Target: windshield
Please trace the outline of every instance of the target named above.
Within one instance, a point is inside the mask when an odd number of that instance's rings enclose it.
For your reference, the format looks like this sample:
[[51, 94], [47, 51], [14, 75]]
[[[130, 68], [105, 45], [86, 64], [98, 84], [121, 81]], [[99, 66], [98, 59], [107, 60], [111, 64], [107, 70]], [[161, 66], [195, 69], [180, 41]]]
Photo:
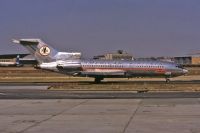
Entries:
[[175, 67], [183, 69], [184, 67], [181, 65], [179, 64]]

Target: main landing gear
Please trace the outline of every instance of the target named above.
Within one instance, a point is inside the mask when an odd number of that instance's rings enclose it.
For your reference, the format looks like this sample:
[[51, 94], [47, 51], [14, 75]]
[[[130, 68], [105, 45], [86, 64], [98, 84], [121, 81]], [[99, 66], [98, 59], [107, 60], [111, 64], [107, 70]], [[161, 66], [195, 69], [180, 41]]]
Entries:
[[170, 79], [168, 78], [166, 78], [166, 83], [170, 83]]
[[94, 82], [97, 84], [102, 82], [101, 81], [105, 78], [99, 77], [95, 77], [95, 78]]

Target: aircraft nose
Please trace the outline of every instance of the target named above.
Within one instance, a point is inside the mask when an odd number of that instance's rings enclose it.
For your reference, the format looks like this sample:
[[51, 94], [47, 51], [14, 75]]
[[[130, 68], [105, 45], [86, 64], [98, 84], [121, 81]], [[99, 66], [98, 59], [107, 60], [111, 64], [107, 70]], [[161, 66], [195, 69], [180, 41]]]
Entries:
[[184, 69], [183, 70], [183, 74], [187, 74], [188, 72], [188, 70]]

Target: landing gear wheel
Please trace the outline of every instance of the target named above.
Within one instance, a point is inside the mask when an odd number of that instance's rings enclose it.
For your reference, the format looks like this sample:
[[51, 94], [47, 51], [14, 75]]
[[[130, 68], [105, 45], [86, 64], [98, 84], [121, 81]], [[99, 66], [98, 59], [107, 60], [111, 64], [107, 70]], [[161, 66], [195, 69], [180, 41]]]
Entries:
[[170, 83], [170, 79], [168, 78], [166, 78], [166, 83]]
[[94, 82], [97, 84], [102, 82], [100, 81], [104, 79], [102, 78], [95, 78]]

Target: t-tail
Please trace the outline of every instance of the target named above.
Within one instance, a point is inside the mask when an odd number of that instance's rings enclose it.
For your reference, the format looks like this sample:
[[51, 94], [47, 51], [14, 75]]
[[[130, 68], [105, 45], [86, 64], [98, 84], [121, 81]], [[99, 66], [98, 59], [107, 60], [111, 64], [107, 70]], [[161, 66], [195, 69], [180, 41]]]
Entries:
[[58, 52], [53, 48], [42, 41], [43, 40], [37, 39], [23, 39], [15, 40], [14, 38], [13, 42], [19, 44], [20, 44], [26, 48], [36, 59], [40, 64], [43, 63], [47, 63], [55, 61], [56, 59], [55, 57]]

